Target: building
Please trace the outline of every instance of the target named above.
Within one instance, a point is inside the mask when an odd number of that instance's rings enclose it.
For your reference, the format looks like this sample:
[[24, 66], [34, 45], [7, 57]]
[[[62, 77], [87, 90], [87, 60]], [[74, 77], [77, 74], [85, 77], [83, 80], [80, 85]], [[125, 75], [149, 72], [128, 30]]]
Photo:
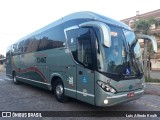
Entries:
[[[137, 20], [141, 19], [145, 19], [146, 20], [151, 18], [155, 18], [157, 22], [156, 24], [152, 24], [150, 30], [151, 30], [151, 34], [156, 37], [156, 38], [158, 45], [158, 50], [157, 54], [153, 55], [149, 58], [151, 58], [151, 64], [150, 62], [151, 70], [160, 70], [160, 47], [159, 49], [160, 45], [160, 9], [156, 10], [146, 13], [142, 14], [139, 14], [139, 11], [136, 11], [136, 15], [132, 17], [122, 20], [121, 21], [128, 25], [133, 29], [134, 29], [134, 24]], [[139, 40], [142, 50], [143, 52], [143, 40]]]
[[3, 72], [5, 71], [5, 64], [6, 58], [0, 58], [0, 72], [4, 71]]
[[0, 58], [0, 65], [6, 64], [5, 63], [6, 58]]

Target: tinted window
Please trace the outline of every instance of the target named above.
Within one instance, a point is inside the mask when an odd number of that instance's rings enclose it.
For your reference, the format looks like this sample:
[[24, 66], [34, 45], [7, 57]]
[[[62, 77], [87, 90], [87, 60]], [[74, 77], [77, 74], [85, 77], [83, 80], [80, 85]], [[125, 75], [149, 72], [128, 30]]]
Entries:
[[127, 47], [130, 48], [130, 55], [129, 53], [130, 61], [130, 67], [131, 71], [135, 72], [132, 74], [136, 74], [141, 73], [143, 72], [142, 61], [141, 51], [139, 43], [137, 42], [134, 48], [131, 47], [131, 43], [136, 39], [134, 33], [132, 31], [124, 30], [123, 31], [126, 38]]
[[126, 49], [124, 41], [125, 41], [125, 38], [124, 38], [122, 30], [120, 28], [112, 26], [109, 26], [111, 31], [111, 47], [107, 48], [108, 47], [103, 47], [105, 54], [105, 63], [102, 64], [104, 64], [104, 68], [101, 68], [100, 71], [104, 71], [108, 73], [117, 74], [126, 74], [126, 70], [130, 68], [128, 68], [127, 56]]
[[12, 51], [13, 55], [16, 55], [18, 52], [18, 43], [14, 44], [12, 47]]
[[89, 28], [81, 28], [77, 29], [69, 30], [65, 33], [67, 33], [67, 39], [70, 49], [75, 60], [79, 63], [83, 65], [88, 68], [92, 69], [93, 67], [92, 51], [91, 38], [91, 29]]
[[78, 54], [77, 54], [78, 56], [77, 57], [79, 62], [86, 66], [89, 66], [87, 67], [92, 68], [92, 54], [91, 39], [91, 32], [89, 28], [80, 28], [78, 32], [78, 36], [77, 39], [78, 45], [77, 47], [78, 51], [77, 49]]
[[46, 31], [42, 33], [40, 33], [42, 34], [38, 36], [37, 39], [38, 40], [40, 41], [38, 47], [37, 51], [46, 50], [55, 48], [64, 47], [65, 45], [65, 41], [63, 28], [60, 24], [60, 26], [57, 26]]
[[76, 49], [77, 37], [78, 29], [74, 29], [70, 30], [66, 32], [67, 34], [67, 38], [68, 44], [72, 53], [73, 56], [76, 61], [77, 59], [77, 53]]
[[[51, 49], [56, 48], [63, 47], [65, 46], [65, 42], [64, 31], [62, 25], [58, 25], [60, 26], [57, 26], [53, 28], [47, 30], [39, 34], [37, 34], [34, 36], [30, 37], [24, 41], [23, 42], [22, 40], [23, 44], [19, 46], [21, 47], [17, 49], [21, 51], [21, 53], [27, 53], [39, 51]], [[17, 48], [14, 48], [14, 52], [16, 49]]]
[[75, 29], [67, 31], [67, 39], [69, 46], [71, 46], [76, 45], [77, 37], [78, 29]]
[[24, 49], [25, 53], [28, 53], [37, 51], [39, 43], [39, 41], [34, 37], [30, 37], [32, 38], [28, 38], [25, 42]]

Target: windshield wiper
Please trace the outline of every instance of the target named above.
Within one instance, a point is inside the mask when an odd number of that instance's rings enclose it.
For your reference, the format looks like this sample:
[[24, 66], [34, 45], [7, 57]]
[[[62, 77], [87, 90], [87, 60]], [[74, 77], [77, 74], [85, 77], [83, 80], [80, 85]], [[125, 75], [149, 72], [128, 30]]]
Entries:
[[104, 72], [104, 74], [105, 74], [109, 77], [114, 78], [118, 78], [116, 77], [121, 78], [122, 76], [122, 74], [118, 73], [112, 73]]

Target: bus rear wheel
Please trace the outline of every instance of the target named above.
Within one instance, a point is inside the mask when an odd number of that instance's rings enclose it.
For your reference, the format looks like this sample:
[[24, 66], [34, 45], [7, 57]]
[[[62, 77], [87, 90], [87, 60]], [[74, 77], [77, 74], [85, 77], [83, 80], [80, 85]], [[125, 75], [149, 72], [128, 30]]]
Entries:
[[57, 101], [61, 102], [65, 102], [69, 99], [65, 96], [64, 90], [64, 86], [63, 83], [60, 79], [58, 80], [57, 81], [55, 85], [54, 92], [54, 93], [57, 100]]

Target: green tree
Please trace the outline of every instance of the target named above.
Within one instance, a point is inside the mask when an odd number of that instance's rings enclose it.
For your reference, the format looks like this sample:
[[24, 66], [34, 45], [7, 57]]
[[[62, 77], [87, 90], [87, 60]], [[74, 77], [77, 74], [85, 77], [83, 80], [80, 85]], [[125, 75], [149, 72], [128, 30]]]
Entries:
[[[151, 35], [151, 29], [150, 29], [152, 24], [155, 24], [155, 26], [157, 22], [155, 18], [151, 18], [147, 20], [141, 19], [135, 22], [135, 33], [150, 35]], [[148, 43], [145, 39], [144, 44], [144, 55], [143, 53], [144, 57], [143, 55], [144, 61], [144, 71], [145, 77], [150, 77], [150, 69], [149, 71], [150, 67], [150, 54], [152, 50], [151, 51], [151, 47], [148, 48]], [[147, 60], [149, 60], [149, 69], [148, 70], [147, 64]], [[149, 59], [148, 58], [149, 55]]]

